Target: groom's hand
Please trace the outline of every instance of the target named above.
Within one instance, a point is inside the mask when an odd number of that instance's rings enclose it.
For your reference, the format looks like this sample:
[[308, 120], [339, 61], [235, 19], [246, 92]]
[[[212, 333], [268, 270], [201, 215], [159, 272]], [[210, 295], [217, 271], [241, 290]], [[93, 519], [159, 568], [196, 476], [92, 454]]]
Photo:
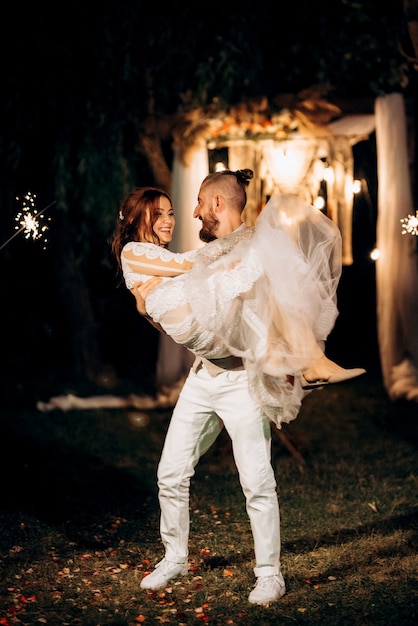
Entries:
[[134, 285], [131, 291], [135, 298], [136, 302], [136, 307], [139, 313], [145, 317], [157, 328], [161, 331], [161, 327], [153, 322], [152, 318], [147, 314], [146, 307], [146, 299], [154, 288], [159, 285], [162, 281], [161, 277], [153, 277], [144, 282], [139, 282]]

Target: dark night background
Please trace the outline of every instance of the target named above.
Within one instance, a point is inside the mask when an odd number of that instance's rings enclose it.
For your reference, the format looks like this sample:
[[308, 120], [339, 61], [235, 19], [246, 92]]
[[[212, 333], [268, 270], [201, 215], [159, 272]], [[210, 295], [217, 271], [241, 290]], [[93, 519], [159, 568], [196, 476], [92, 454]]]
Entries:
[[[178, 112], [206, 106], [213, 101], [233, 103], [264, 95], [271, 99], [278, 93], [295, 93], [319, 84], [326, 97], [348, 112], [373, 112], [374, 97], [395, 91], [404, 93], [413, 116], [416, 106], [416, 72], [407, 57], [413, 55], [402, 1], [381, 2], [370, 0], [359, 2], [298, 1], [273, 7], [272, 2], [225, 2], [217, 6], [177, 0], [162, 8], [158, 3], [131, 1], [116, 3], [65, 2], [47, 9], [40, 4], [13, 3], [3, 15], [0, 34], [2, 78], [0, 158], [0, 245], [13, 234], [18, 205], [15, 199], [30, 191], [36, 194], [38, 211], [54, 200], [57, 204], [46, 213], [50, 218], [46, 251], [39, 242], [18, 236], [0, 251], [1, 342], [2, 346], [1, 374], [5, 396], [33, 401], [40, 397], [59, 394], [75, 385], [78, 390], [119, 389], [125, 384], [152, 391], [159, 336], [136, 312], [130, 295], [119, 283], [109, 244], [120, 200], [134, 185], [170, 183], [172, 137], [162, 130]], [[367, 180], [369, 194], [355, 200], [353, 224], [354, 265], [344, 268], [339, 290], [340, 315], [328, 343], [328, 353], [347, 366], [365, 366], [372, 376], [380, 376], [376, 336], [374, 266], [368, 255], [375, 242], [377, 184], [374, 135], [354, 148], [356, 175]], [[144, 149], [148, 119], [158, 120], [158, 141], [166, 168], [155, 168]]]

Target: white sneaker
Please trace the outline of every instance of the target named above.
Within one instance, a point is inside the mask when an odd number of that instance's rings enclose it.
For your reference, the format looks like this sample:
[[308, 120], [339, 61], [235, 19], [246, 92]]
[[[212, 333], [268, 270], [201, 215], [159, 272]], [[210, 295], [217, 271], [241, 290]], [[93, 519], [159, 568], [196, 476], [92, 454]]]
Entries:
[[156, 566], [155, 570], [150, 574], [144, 577], [139, 586], [144, 589], [157, 590], [166, 587], [170, 580], [180, 575], [183, 576], [187, 574], [188, 570], [188, 563], [183, 564], [171, 562], [163, 558]]
[[286, 592], [284, 580], [281, 574], [277, 575], [263, 576], [258, 577], [254, 588], [249, 595], [248, 600], [251, 604], [266, 605], [278, 601]]

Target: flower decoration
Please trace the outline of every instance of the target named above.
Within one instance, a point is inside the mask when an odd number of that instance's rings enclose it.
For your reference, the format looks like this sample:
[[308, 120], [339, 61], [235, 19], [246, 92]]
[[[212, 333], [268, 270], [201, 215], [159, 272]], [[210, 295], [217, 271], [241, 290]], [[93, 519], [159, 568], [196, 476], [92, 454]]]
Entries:
[[178, 148], [183, 162], [188, 165], [191, 152], [204, 141], [210, 149], [227, 142], [245, 140], [286, 140], [298, 135], [308, 135], [313, 136], [328, 135], [327, 122], [341, 114], [341, 110], [323, 99], [321, 95], [312, 90], [290, 97], [278, 97], [271, 103], [264, 97], [237, 104], [229, 107], [223, 106], [217, 101], [206, 107], [185, 111], [177, 115], [172, 130], [174, 146]]

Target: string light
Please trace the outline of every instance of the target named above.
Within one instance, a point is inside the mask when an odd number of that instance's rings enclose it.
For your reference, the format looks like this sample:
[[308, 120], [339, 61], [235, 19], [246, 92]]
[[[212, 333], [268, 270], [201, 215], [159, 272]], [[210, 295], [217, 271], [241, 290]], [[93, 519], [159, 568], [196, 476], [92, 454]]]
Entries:
[[334, 180], [335, 177], [333, 168], [329, 166], [324, 167], [323, 175], [323, 179], [326, 183], [333, 184]]
[[353, 194], [359, 194], [362, 188], [362, 184], [360, 180], [356, 179], [357, 180], [353, 180], [352, 186], [352, 190]]
[[318, 197], [314, 200], [313, 205], [316, 209], [320, 210], [324, 209], [325, 205], [325, 199], [321, 196], [316, 196]]
[[402, 234], [410, 234], [418, 236], [418, 209], [414, 215], [409, 215], [405, 218], [401, 218], [400, 221], [402, 225]]

